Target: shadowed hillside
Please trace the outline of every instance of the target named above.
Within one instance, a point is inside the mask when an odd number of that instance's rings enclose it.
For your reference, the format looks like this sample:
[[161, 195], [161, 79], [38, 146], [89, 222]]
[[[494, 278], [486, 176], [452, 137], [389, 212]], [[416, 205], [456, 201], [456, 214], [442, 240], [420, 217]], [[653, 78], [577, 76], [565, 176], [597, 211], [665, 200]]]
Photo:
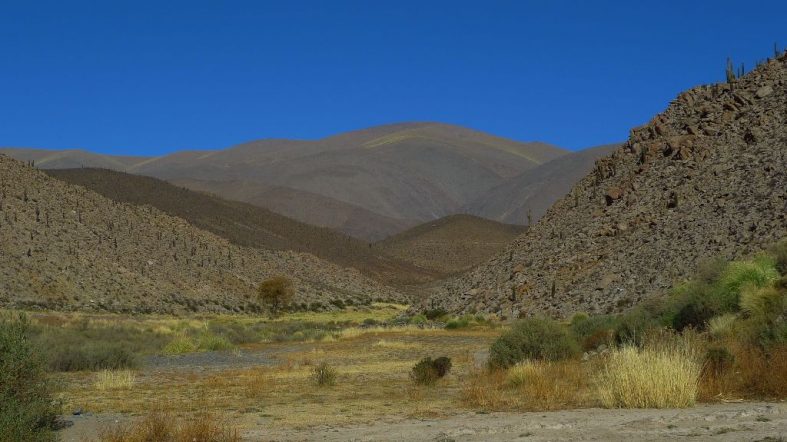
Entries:
[[452, 310], [476, 310], [495, 311], [514, 316], [542, 312], [563, 316], [578, 310], [599, 312], [618, 310], [669, 288], [673, 282], [694, 272], [701, 260], [717, 256], [733, 258], [764, 248], [787, 234], [787, 56], [781, 55], [731, 83], [697, 87], [679, 95], [666, 110], [641, 127], [632, 129], [630, 139], [610, 156], [597, 161], [593, 172], [584, 178], [536, 224], [501, 253], [464, 276], [447, 284], [431, 301]]
[[604, 145], [566, 154], [510, 179], [491, 189], [464, 207], [461, 211], [505, 223], [525, 225], [537, 222], [551, 206], [555, 202], [567, 194], [576, 183], [593, 169], [596, 160], [609, 154], [620, 145]]
[[354, 303], [366, 303], [376, 299], [404, 299], [400, 294], [365, 277], [354, 270], [341, 268], [308, 254], [238, 247], [213, 234], [194, 227], [180, 218], [170, 216], [150, 206], [136, 206], [113, 201], [83, 187], [67, 184], [15, 160], [0, 155], [0, 305], [7, 307], [39, 307], [63, 310], [101, 310], [134, 312], [239, 311], [257, 309], [256, 288], [260, 281], [275, 275], [285, 275], [295, 281], [295, 303], [298, 308], [328, 309], [332, 300]]
[[85, 187], [113, 200], [136, 205], [150, 205], [170, 215], [182, 218], [197, 227], [214, 233], [238, 245], [275, 250], [290, 250], [310, 253], [343, 266], [356, 268], [366, 274], [391, 284], [414, 284], [431, 280], [437, 275], [389, 257], [382, 256], [366, 242], [353, 238], [330, 229], [308, 225], [251, 204], [225, 200], [216, 196], [179, 187], [158, 179], [102, 169], [75, 169], [47, 170], [48, 174], [58, 179]]
[[526, 229], [521, 226], [503, 224], [469, 215], [453, 215], [420, 225], [375, 244], [373, 248], [397, 259], [412, 263], [422, 268], [446, 274], [458, 273], [480, 263], [502, 249], [511, 241]]

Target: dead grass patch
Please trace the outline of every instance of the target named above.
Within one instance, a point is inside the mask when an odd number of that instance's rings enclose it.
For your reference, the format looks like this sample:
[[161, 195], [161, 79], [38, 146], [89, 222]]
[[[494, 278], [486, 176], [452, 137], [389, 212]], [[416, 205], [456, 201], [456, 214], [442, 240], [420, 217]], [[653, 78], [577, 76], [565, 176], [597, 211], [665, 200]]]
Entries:
[[130, 370], [102, 370], [96, 374], [95, 388], [102, 391], [109, 390], [113, 390], [128, 389], [132, 388], [136, 380], [136, 374]]
[[200, 413], [189, 419], [178, 418], [169, 413], [160, 411], [154, 411], [145, 416], [141, 420], [130, 424], [109, 426], [101, 430], [99, 434], [99, 441], [106, 442], [237, 442], [241, 440], [238, 431], [209, 413]]
[[461, 389], [461, 401], [465, 406], [495, 411], [512, 410], [532, 411], [537, 410], [553, 410], [584, 407], [593, 404], [587, 380], [589, 365], [573, 360], [551, 362], [543, 361], [526, 361], [507, 370], [475, 370], [470, 373]]

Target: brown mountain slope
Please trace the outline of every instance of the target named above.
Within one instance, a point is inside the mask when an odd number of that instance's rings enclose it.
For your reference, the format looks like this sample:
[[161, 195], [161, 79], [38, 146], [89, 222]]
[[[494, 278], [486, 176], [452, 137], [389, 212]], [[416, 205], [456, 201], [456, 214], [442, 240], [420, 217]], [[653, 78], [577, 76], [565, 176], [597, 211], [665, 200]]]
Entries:
[[504, 248], [507, 244], [524, 231], [525, 227], [505, 224], [468, 215], [452, 215], [414, 227], [374, 245], [374, 249], [400, 260], [412, 263], [420, 267], [446, 275], [457, 273], [478, 264]]
[[67, 184], [4, 156], [0, 157], [0, 306], [23, 307], [39, 306], [55, 309], [96, 309], [118, 311], [238, 311], [255, 307], [255, 286], [266, 277], [282, 274], [292, 278], [296, 285], [296, 304], [327, 307], [333, 298], [356, 303], [379, 299], [402, 299], [401, 295], [362, 276], [355, 270], [343, 269], [308, 254], [243, 248], [148, 206], [143, 207], [115, 202], [83, 187]]
[[381, 215], [354, 205], [321, 195], [285, 187], [267, 185], [251, 181], [212, 181], [185, 179], [176, 179], [171, 181], [174, 184], [198, 191], [213, 193], [229, 200], [244, 202], [264, 208], [296, 220], [313, 220], [316, 226], [329, 228], [342, 232], [355, 238], [362, 238], [367, 241], [378, 241], [417, 224], [419, 221], [396, 219]]
[[787, 55], [756, 68], [733, 85], [723, 84], [699, 87], [681, 94], [666, 110], [646, 125], [633, 130], [627, 143], [610, 157], [598, 160], [594, 172], [582, 179], [567, 196], [556, 203], [536, 225], [510, 245], [508, 249], [466, 275], [445, 285], [432, 301], [454, 311], [479, 309], [515, 315], [542, 312], [563, 316], [577, 310], [604, 311], [617, 309], [667, 289], [673, 282], [694, 272], [699, 260], [720, 255], [731, 257], [751, 253], [787, 234]]
[[462, 208], [462, 212], [471, 214], [505, 223], [526, 225], [537, 222], [554, 202], [567, 194], [576, 183], [593, 169], [596, 160], [609, 154], [620, 145], [614, 144], [595, 147], [573, 152], [549, 161], [508, 180], [486, 192]]
[[63, 181], [85, 187], [113, 200], [136, 205], [150, 205], [170, 215], [182, 218], [195, 226], [225, 238], [238, 245], [275, 250], [289, 250], [310, 253], [345, 267], [353, 267], [370, 276], [389, 284], [408, 285], [431, 280], [435, 275], [408, 264], [379, 254], [365, 242], [342, 234], [330, 229], [311, 226], [251, 204], [225, 200], [216, 196], [179, 187], [155, 178], [135, 175], [103, 169], [71, 169], [47, 170], [47, 174]]
[[[205, 184], [216, 183], [217, 188], [202, 189], [230, 198], [218, 190], [222, 182], [244, 182], [247, 190], [243, 194], [243, 201], [259, 204], [311, 224], [337, 228], [369, 240], [390, 234], [391, 223], [407, 226], [455, 213], [464, 205], [505, 180], [564, 154], [564, 150], [542, 143], [521, 143], [461, 127], [436, 123], [403, 123], [360, 130], [313, 141], [273, 140], [254, 141], [219, 151], [186, 151], [144, 160], [123, 168], [128, 172], [156, 177], [185, 184], [200, 180]], [[366, 210], [391, 221], [380, 225], [369, 222], [361, 228], [345, 221], [349, 209], [333, 203], [339, 202]], [[309, 198], [283, 196], [270, 198], [277, 190], [306, 192]], [[268, 206], [267, 201], [276, 201], [277, 207]], [[100, 167], [118, 168], [101, 163]], [[327, 202], [320, 203], [319, 198], [327, 198]]]
[[19, 148], [0, 148], [0, 153], [24, 162], [34, 161], [36, 167], [46, 169], [55, 169], [89, 167], [107, 168], [117, 170], [124, 170], [149, 159], [145, 157], [104, 155], [76, 149], [64, 150], [54, 150]]

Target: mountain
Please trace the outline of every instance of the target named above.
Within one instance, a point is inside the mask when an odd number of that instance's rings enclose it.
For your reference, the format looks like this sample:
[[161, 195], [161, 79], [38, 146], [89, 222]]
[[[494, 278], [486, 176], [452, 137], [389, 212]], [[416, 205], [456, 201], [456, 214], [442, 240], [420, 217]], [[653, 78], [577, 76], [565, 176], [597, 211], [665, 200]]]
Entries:
[[216, 194], [225, 199], [248, 203], [264, 208], [296, 220], [312, 220], [319, 226], [333, 229], [364, 241], [377, 241], [418, 224], [418, 220], [403, 220], [384, 216], [358, 206], [317, 194], [287, 187], [272, 186], [249, 181], [211, 181], [187, 179], [173, 179], [170, 183], [198, 191]]
[[480, 263], [502, 249], [525, 230], [523, 226], [509, 225], [468, 215], [453, 215], [432, 221], [407, 230], [373, 245], [375, 249], [398, 260], [411, 263], [421, 268], [433, 271], [445, 276], [467, 270]]
[[507, 180], [478, 197], [462, 208], [462, 212], [505, 223], [527, 225], [538, 221], [553, 203], [567, 194], [576, 183], [593, 169], [596, 160], [613, 152], [620, 144], [611, 144], [586, 149], [561, 156]]
[[179, 187], [159, 179], [103, 169], [82, 168], [47, 170], [47, 174], [60, 180], [87, 188], [115, 201], [141, 206], [145, 205], [153, 207], [169, 215], [178, 217], [201, 229], [211, 232], [241, 246], [275, 250], [288, 250], [309, 253], [344, 267], [353, 267], [365, 274], [388, 284], [409, 285], [430, 281], [437, 276], [435, 272], [425, 271], [415, 266], [381, 254], [368, 243], [326, 228], [311, 226], [251, 204], [226, 200], [210, 194]]
[[[184, 151], [116, 166], [98, 165], [132, 173], [152, 176], [188, 186], [199, 182], [199, 188], [227, 198], [258, 204], [310, 224], [335, 228], [370, 241], [380, 239], [400, 229], [456, 213], [466, 204], [508, 179], [565, 154], [564, 150], [542, 143], [521, 143], [460, 127], [436, 123], [404, 123], [370, 128], [312, 141], [282, 140], [260, 140], [217, 151]], [[55, 168], [64, 163], [50, 161], [42, 166]], [[20, 156], [20, 151], [8, 151], [9, 155]], [[238, 183], [243, 183], [243, 191], [237, 191]]]
[[366, 303], [375, 300], [405, 300], [403, 295], [363, 276], [356, 270], [342, 268], [305, 253], [262, 250], [236, 246], [225, 239], [195, 227], [180, 218], [168, 215], [150, 206], [137, 206], [114, 201], [82, 187], [65, 183], [20, 162], [0, 155], [0, 306], [14, 308], [42, 308], [62, 310], [100, 310], [125, 312], [240, 311], [257, 309], [256, 287], [259, 282], [274, 275], [285, 275], [294, 281], [296, 290], [295, 303], [299, 308], [328, 309], [332, 302]]
[[542, 313], [565, 317], [575, 311], [604, 312], [618, 310], [668, 289], [673, 283], [692, 274], [702, 260], [719, 256], [733, 258], [755, 252], [787, 235], [787, 55], [765, 63], [733, 83], [701, 86], [680, 94], [666, 110], [641, 127], [633, 129], [627, 142], [611, 155], [596, 162], [595, 168], [547, 211], [543, 218], [502, 252], [470, 272], [445, 284], [428, 302], [454, 311], [469, 310], [497, 311], [509, 317]]

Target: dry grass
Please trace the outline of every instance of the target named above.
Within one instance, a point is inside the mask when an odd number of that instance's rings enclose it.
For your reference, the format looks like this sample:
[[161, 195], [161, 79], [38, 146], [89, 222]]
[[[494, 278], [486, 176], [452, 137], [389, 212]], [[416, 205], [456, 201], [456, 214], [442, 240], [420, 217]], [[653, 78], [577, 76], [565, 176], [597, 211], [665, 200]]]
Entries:
[[380, 347], [390, 349], [402, 350], [416, 348], [419, 346], [414, 343], [410, 342], [406, 342], [390, 340], [381, 339], [374, 344], [374, 347]]
[[664, 339], [647, 343], [643, 349], [632, 346], [627, 346], [611, 351], [597, 379], [598, 395], [603, 406], [610, 408], [683, 408], [693, 406], [697, 398], [698, 385], [703, 366], [696, 345], [689, 339]]
[[226, 422], [221, 422], [213, 415], [209, 413], [200, 413], [189, 419], [180, 419], [166, 412], [154, 411], [135, 423], [110, 426], [103, 429], [99, 434], [99, 441], [106, 442], [237, 442], [241, 440], [237, 430], [229, 427]]
[[787, 345], [776, 346], [767, 353], [757, 347], [730, 342], [726, 344], [733, 359], [729, 365], [720, 367], [708, 364], [703, 371], [700, 383], [699, 396], [702, 401], [718, 401], [744, 399], [783, 399], [787, 394]]
[[[189, 415], [205, 410], [225, 416], [242, 427], [264, 421], [266, 426], [281, 428], [305, 427], [317, 422], [328, 425], [345, 425], [369, 421], [384, 416], [395, 418], [441, 416], [456, 410], [463, 375], [473, 367], [475, 352], [487, 350], [499, 331], [484, 329], [453, 331], [404, 329], [381, 329], [376, 332], [330, 342], [287, 342], [245, 345], [244, 351], [262, 350], [278, 358], [277, 365], [200, 371], [186, 370], [152, 370], [136, 381], [133, 389], [109, 392], [95, 389], [93, 374], [69, 373], [64, 375], [66, 407], [83, 407], [97, 413], [145, 413], [152, 405], [161, 407], [165, 412]], [[454, 361], [454, 369], [435, 388], [414, 387], [409, 377], [412, 366], [426, 355], [444, 354]], [[337, 371], [336, 385], [330, 388], [316, 388], [312, 376], [314, 367], [324, 360]], [[406, 345], [377, 345], [381, 340], [387, 343], [400, 343]]]
[[461, 390], [461, 400], [465, 406], [490, 410], [552, 410], [583, 407], [593, 404], [587, 379], [588, 370], [592, 369], [590, 364], [585, 364], [572, 360], [555, 362], [529, 361], [521, 363], [507, 370], [477, 371], [471, 372]]
[[136, 374], [130, 370], [102, 370], [96, 374], [96, 380], [94, 384], [95, 388], [100, 391], [113, 390], [130, 389], [134, 385], [136, 378]]

